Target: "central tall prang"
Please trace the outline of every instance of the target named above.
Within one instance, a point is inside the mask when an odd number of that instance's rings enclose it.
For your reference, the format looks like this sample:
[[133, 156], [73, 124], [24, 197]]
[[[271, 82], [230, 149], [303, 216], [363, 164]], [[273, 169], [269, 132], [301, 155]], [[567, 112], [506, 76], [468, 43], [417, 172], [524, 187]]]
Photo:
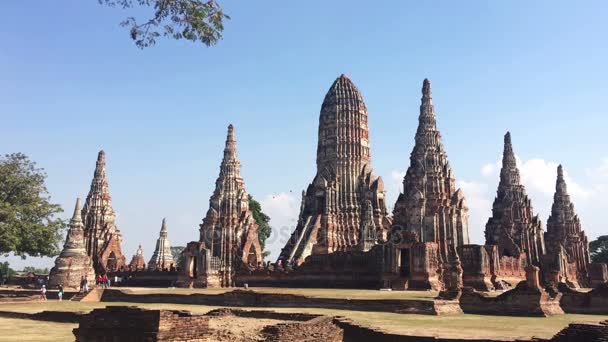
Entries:
[[419, 241], [438, 243], [444, 262], [449, 254], [448, 247], [452, 246], [456, 247], [469, 244], [468, 223], [468, 211], [462, 190], [456, 188], [454, 175], [441, 140], [441, 136], [436, 124], [436, 116], [432, 100], [431, 86], [429, 80], [425, 79], [423, 83], [418, 127], [415, 136], [415, 144], [410, 157], [410, 163], [403, 181], [404, 192], [400, 194], [394, 208], [394, 224], [416, 235]]
[[[326, 95], [321, 108], [319, 122], [317, 156], [317, 174], [303, 195], [301, 211], [296, 229], [282, 251], [279, 260], [291, 264], [301, 264], [308, 255], [328, 254], [336, 251], [367, 250], [380, 239], [384, 239], [389, 225], [384, 199], [384, 186], [381, 178], [374, 176], [371, 164], [367, 108], [358, 89], [348, 77], [341, 75], [333, 84]], [[370, 203], [372, 220], [363, 219], [364, 215], [368, 216], [368, 200]]]

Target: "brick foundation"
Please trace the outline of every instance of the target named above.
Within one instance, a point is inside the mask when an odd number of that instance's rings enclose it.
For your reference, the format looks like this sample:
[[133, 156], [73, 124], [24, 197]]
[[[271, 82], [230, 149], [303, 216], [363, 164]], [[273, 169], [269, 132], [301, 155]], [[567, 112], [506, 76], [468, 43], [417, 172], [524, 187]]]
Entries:
[[116, 306], [110, 306], [103, 309], [96, 309], [81, 318], [79, 327], [73, 330], [77, 342], [95, 342], [110, 341], [117, 342], [178, 341], [199, 342], [208, 341], [209, 331], [209, 317], [200, 315], [194, 315], [189, 312], [168, 310], [147, 310], [134, 307]]

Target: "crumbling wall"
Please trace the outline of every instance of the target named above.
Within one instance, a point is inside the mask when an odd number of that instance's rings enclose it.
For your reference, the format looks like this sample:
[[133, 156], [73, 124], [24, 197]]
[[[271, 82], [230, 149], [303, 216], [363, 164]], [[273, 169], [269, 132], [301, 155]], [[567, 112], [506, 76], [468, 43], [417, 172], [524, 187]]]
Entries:
[[343, 342], [343, 333], [342, 329], [335, 325], [332, 317], [325, 316], [321, 316], [304, 322], [288, 323], [282, 323], [275, 325], [266, 327], [261, 331], [265, 341], [274, 342], [298, 342], [302, 341], [313, 342]]
[[200, 315], [194, 315], [189, 312], [168, 310], [147, 310], [134, 307], [116, 306], [110, 306], [102, 309], [96, 309], [81, 318], [79, 327], [73, 330], [77, 342], [101, 342], [110, 341], [117, 342], [180, 341], [199, 342], [208, 341], [209, 329], [209, 317]]

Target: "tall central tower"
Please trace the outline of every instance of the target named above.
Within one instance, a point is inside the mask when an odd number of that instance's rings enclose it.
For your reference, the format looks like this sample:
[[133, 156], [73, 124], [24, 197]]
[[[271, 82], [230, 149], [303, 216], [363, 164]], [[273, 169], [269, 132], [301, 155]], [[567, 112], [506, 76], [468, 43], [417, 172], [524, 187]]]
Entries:
[[[283, 249], [279, 258], [284, 262], [300, 264], [310, 254], [326, 254], [338, 251], [347, 251], [355, 249], [365, 250], [379, 239], [383, 239], [390, 224], [386, 217], [386, 209], [384, 201], [384, 191], [382, 179], [373, 175], [371, 164], [367, 109], [359, 90], [347, 76], [341, 75], [333, 84], [327, 93], [321, 107], [319, 120], [317, 158], [317, 174], [303, 196], [299, 220], [296, 229]], [[361, 220], [367, 210], [367, 201], [370, 201], [373, 220]]]
[[426, 78], [423, 82], [418, 128], [415, 137], [415, 144], [410, 156], [410, 163], [403, 181], [404, 192], [400, 194], [394, 208], [394, 224], [400, 226], [406, 230], [415, 233], [422, 242], [434, 242], [439, 244], [443, 261], [448, 259], [448, 247], [469, 244], [468, 223], [468, 211], [462, 190], [456, 188], [455, 178], [442, 142], [440, 133], [436, 124], [436, 115], [432, 100], [431, 83]]

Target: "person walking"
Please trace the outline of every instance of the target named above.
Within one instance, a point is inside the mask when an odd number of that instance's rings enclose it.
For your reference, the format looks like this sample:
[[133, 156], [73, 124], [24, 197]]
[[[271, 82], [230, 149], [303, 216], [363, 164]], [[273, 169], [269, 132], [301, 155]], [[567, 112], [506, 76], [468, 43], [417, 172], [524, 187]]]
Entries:
[[96, 278], [96, 284], [97, 286], [101, 286], [102, 284], [102, 277], [103, 276], [99, 275]]
[[104, 289], [108, 287], [108, 278], [107, 274], [104, 273], [102, 277], [102, 285]]
[[88, 282], [86, 277], [84, 276], [83, 276], [80, 283], [81, 291], [83, 293], [87, 293], [88, 291]]
[[61, 301], [62, 301], [64, 290], [62, 285], [60, 283], [58, 286], [58, 300]]
[[46, 285], [42, 285], [40, 292], [41, 290], [41, 301], [45, 301], [47, 300], [46, 293], [47, 292]]

